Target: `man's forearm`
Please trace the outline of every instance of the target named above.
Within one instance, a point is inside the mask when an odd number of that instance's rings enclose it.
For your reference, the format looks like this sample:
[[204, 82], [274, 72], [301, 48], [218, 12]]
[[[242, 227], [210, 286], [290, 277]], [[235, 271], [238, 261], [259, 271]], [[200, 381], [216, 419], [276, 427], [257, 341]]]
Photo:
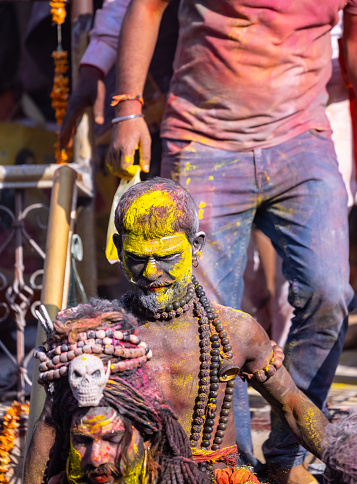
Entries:
[[354, 89], [356, 96], [357, 94], [357, 15], [353, 15], [347, 12], [344, 15], [344, 31], [343, 38], [345, 59], [347, 74], [348, 78], [352, 85]]
[[[117, 76], [117, 94], [142, 94], [148, 70], [155, 47], [162, 15], [169, 1], [157, 0], [133, 0], [129, 6], [123, 22], [119, 40]], [[131, 113], [133, 106], [130, 102], [120, 103], [117, 109], [117, 115], [125, 114], [125, 110], [128, 106]]]
[[322, 445], [324, 429], [328, 423], [328, 421], [322, 412], [297, 388], [284, 366], [282, 366], [271, 379], [262, 384], [252, 381], [252, 386], [260, 392], [272, 406], [273, 408], [287, 424], [299, 442], [308, 450], [320, 459], [323, 451]]

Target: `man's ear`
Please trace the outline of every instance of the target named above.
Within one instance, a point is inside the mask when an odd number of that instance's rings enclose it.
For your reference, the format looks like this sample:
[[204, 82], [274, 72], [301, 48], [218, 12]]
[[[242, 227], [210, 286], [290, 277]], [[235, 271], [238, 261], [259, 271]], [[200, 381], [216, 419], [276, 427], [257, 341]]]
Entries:
[[197, 232], [193, 239], [192, 244], [192, 255], [194, 256], [198, 254], [202, 251], [205, 244], [206, 238], [206, 234], [202, 231], [198, 232]]
[[113, 241], [118, 253], [119, 260], [122, 261], [122, 253], [123, 249], [122, 238], [119, 234], [115, 233], [113, 235]]

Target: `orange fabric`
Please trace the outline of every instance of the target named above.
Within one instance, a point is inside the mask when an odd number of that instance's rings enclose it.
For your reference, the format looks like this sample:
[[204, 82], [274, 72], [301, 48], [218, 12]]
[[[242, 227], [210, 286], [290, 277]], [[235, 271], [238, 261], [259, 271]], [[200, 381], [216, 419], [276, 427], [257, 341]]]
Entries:
[[260, 482], [257, 478], [255, 474], [251, 473], [248, 469], [244, 468], [237, 469], [233, 468], [227, 468], [223, 469], [215, 469], [215, 479], [217, 484], [260, 484]]
[[236, 445], [235, 445], [214, 451], [208, 450], [198, 449], [192, 448], [193, 461], [197, 463], [202, 462], [211, 462], [209, 463], [223, 462], [227, 465], [234, 467], [237, 461], [238, 449]]

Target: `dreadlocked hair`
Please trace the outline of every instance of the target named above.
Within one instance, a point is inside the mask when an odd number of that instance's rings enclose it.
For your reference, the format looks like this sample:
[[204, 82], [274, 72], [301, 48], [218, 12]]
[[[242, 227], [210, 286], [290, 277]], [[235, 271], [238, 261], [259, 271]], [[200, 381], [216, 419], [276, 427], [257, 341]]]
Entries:
[[324, 482], [331, 484], [357, 484], [357, 407], [355, 407], [340, 418], [326, 426], [325, 431], [323, 444], [324, 448], [322, 459], [327, 467], [327, 474]]
[[81, 304], [76, 307], [65, 310], [58, 314], [54, 324], [55, 332], [53, 336], [53, 341], [60, 341], [67, 337], [70, 343], [76, 342], [78, 333], [97, 328], [105, 323], [118, 324], [122, 330], [135, 329], [137, 325], [135, 318], [130, 314], [125, 312], [118, 300], [111, 301], [92, 298], [88, 304]]
[[151, 445], [148, 463], [149, 482], [161, 484], [210, 484], [211, 480], [198, 467], [192, 460], [192, 455], [188, 439], [171, 408], [162, 401], [161, 392], [148, 370], [144, 367], [137, 370], [133, 375], [128, 375], [124, 380], [119, 373], [112, 376], [104, 392], [104, 400], [110, 405], [114, 407], [121, 416], [128, 418], [141, 434], [145, 440], [149, 440]]
[[[211, 484], [211, 479], [193, 462], [189, 441], [171, 408], [163, 402], [161, 390], [146, 366], [111, 374], [103, 393], [99, 406], [109, 406], [115, 409], [122, 419], [125, 427], [125, 435], [122, 441], [120, 461], [128, 465], [127, 450], [132, 437], [132, 425], [138, 430], [144, 441], [151, 443], [147, 461], [148, 484]], [[79, 409], [77, 400], [73, 396], [67, 377], [54, 381], [52, 416], [56, 431], [55, 441], [51, 450], [45, 476], [45, 481], [65, 470], [70, 446], [70, 430], [73, 414]], [[111, 302], [96, 299], [92, 299], [89, 304], [81, 305], [74, 309], [59, 313], [55, 325], [57, 335], [59, 330], [63, 337], [89, 329], [94, 329], [108, 320], [114, 312], [116, 321], [123, 330], [132, 330], [136, 323], [133, 317], [122, 310], [118, 301]], [[104, 361], [110, 358], [106, 355], [100, 355]], [[63, 476], [63, 483], [67, 482]]]

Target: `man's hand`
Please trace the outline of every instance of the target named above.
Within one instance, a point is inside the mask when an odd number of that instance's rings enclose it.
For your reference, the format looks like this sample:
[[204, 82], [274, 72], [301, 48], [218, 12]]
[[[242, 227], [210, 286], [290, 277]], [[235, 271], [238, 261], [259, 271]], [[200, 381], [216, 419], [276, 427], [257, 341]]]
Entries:
[[[139, 162], [141, 170], [145, 172], [149, 171], [150, 164], [151, 144], [151, 137], [146, 123], [143, 118], [134, 118], [117, 123], [113, 128], [111, 144], [109, 152], [109, 161], [108, 165], [114, 175], [118, 176], [125, 179], [130, 179], [133, 175], [132, 169], [134, 161], [134, 155], [137, 148], [139, 151]], [[125, 112], [120, 115], [126, 116]]]
[[88, 107], [93, 106], [94, 117], [96, 124], [104, 124], [104, 118], [105, 86], [103, 80], [103, 72], [99, 69], [93, 66], [87, 65], [83, 65], [80, 69], [77, 87], [70, 96], [65, 116], [61, 125], [60, 138], [60, 149], [68, 147], [71, 139], [75, 132], [78, 118], [83, 114], [84, 110]]

